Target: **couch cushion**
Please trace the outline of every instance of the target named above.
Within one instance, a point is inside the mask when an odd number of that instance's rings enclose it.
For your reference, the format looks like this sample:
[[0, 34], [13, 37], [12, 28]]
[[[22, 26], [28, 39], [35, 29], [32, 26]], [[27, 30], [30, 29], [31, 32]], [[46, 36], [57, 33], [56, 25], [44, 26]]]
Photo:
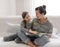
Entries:
[[18, 33], [16, 32], [20, 31], [20, 24], [17, 24], [7, 23], [6, 31], [7, 30], [6, 32], [11, 33]]

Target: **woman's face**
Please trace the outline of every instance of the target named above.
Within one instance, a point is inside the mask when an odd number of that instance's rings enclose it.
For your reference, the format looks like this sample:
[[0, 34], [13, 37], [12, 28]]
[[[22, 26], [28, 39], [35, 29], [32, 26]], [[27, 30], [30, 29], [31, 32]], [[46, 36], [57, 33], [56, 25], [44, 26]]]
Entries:
[[36, 15], [37, 19], [40, 19], [44, 17], [44, 16], [43, 12], [42, 14], [38, 11], [40, 10], [36, 10]]
[[29, 14], [27, 13], [24, 19], [26, 22], [29, 22], [31, 19]]

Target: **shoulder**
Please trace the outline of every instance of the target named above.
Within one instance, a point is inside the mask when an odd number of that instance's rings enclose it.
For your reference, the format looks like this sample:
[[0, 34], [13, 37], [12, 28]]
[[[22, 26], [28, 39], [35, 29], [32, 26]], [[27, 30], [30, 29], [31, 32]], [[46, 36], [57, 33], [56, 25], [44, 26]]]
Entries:
[[37, 20], [37, 18], [35, 18], [31, 21], [36, 22]]
[[23, 21], [20, 22], [23, 23], [24, 23], [24, 19]]
[[47, 23], [51, 26], [53, 26], [51, 22], [48, 20], [47, 19]]
[[20, 24], [25, 24], [24, 20], [20, 22], [22, 23]]

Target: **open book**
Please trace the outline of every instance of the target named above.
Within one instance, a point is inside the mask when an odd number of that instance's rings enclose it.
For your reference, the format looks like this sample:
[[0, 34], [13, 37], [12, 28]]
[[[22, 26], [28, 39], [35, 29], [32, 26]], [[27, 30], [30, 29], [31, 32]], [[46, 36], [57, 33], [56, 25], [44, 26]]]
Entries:
[[37, 35], [40, 37], [46, 34], [47, 33], [38, 33]]

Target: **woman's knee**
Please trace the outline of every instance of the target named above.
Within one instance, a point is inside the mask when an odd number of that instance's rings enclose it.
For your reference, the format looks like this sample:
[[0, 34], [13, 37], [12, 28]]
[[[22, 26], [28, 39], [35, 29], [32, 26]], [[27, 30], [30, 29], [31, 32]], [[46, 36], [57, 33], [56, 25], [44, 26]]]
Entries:
[[41, 37], [40, 37], [36, 39], [35, 39], [34, 43], [37, 45], [39, 45], [43, 46], [49, 42], [49, 38], [47, 36], [43, 36]]

